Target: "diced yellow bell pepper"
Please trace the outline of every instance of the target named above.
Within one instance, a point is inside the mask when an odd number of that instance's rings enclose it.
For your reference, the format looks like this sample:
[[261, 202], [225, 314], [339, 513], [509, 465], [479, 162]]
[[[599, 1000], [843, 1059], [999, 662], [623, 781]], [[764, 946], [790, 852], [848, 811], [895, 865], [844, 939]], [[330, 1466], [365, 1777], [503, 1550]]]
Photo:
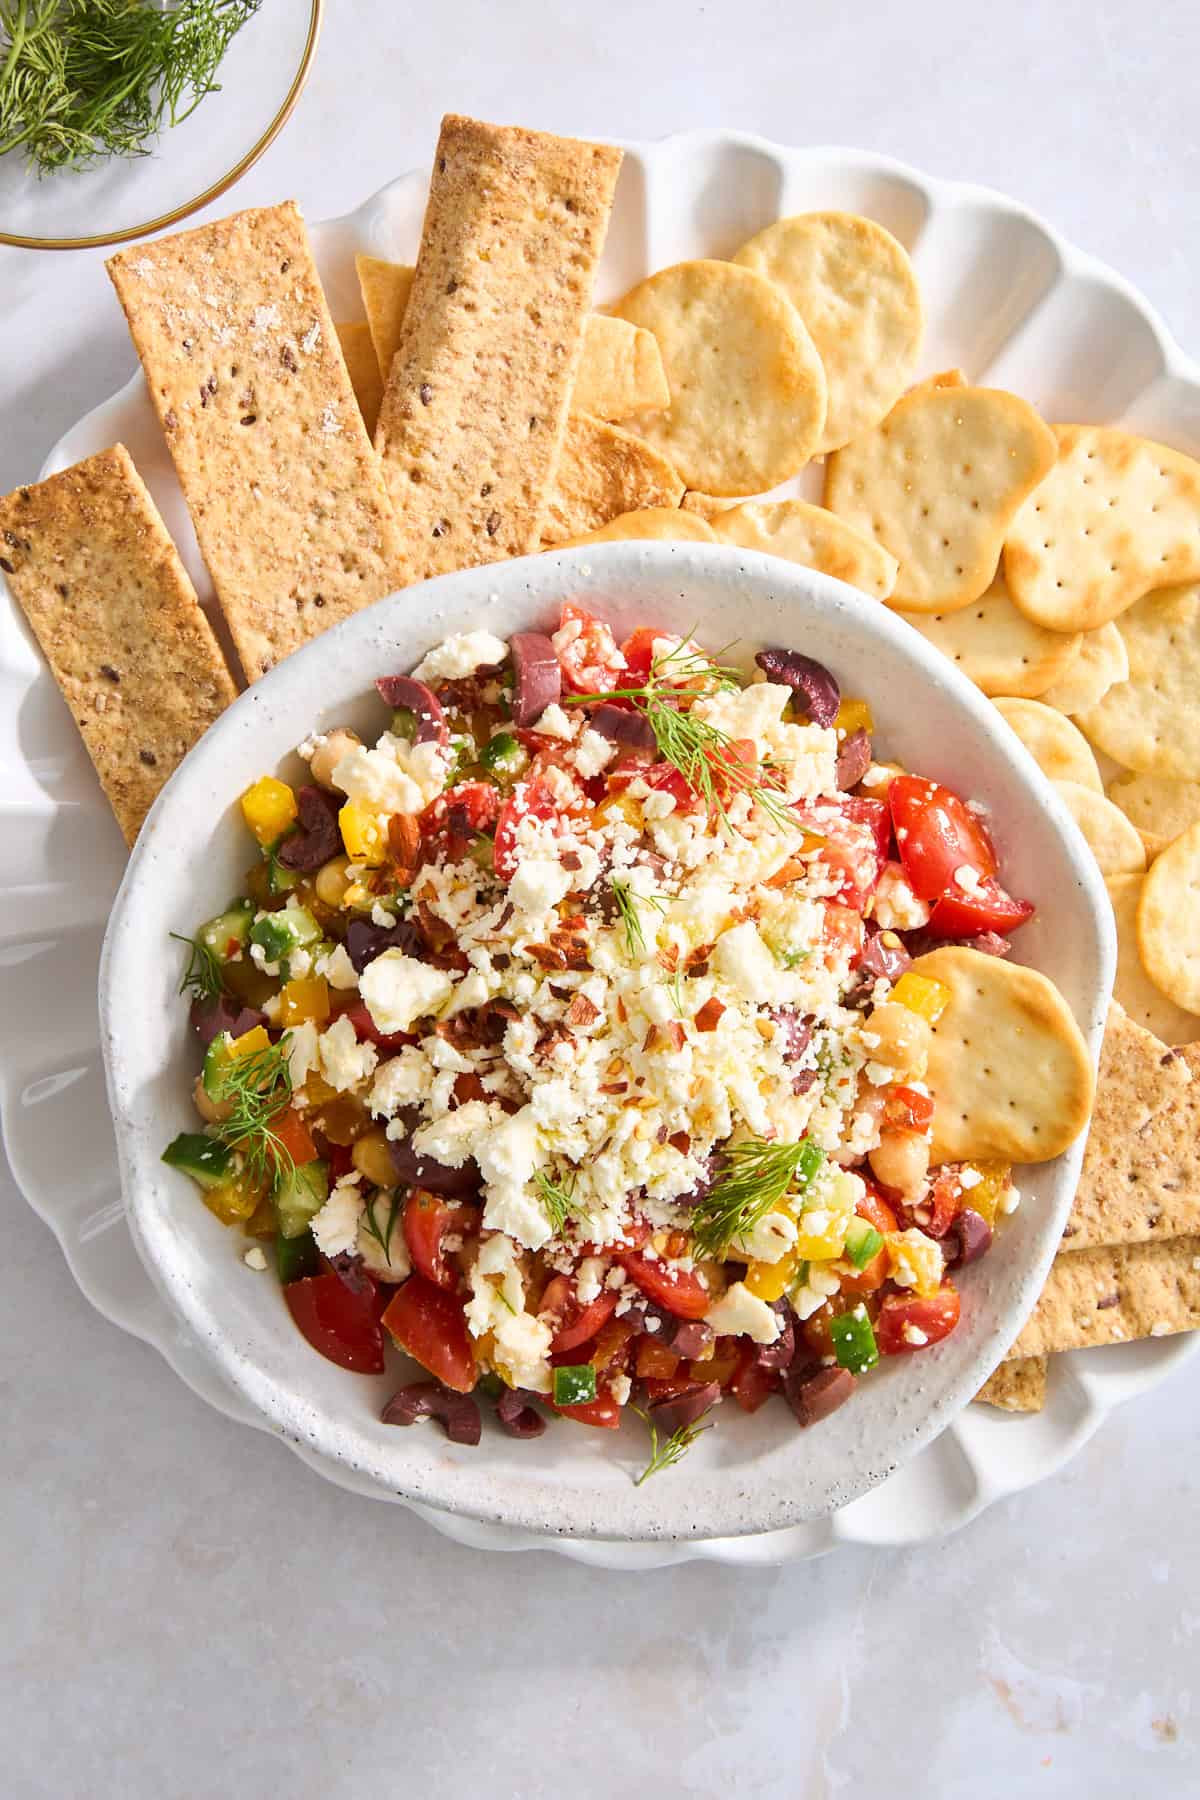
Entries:
[[920, 1296], [927, 1297], [937, 1292], [942, 1282], [944, 1267], [943, 1254], [938, 1243], [916, 1228], [884, 1234], [890, 1274], [899, 1285], [910, 1289]]
[[963, 1189], [964, 1204], [985, 1219], [989, 1226], [994, 1226], [1000, 1200], [1011, 1182], [1011, 1166], [1000, 1162], [982, 1161], [964, 1165], [964, 1171], [972, 1169], [982, 1177], [974, 1186]]
[[286, 1028], [309, 1021], [322, 1025], [328, 1018], [330, 1013], [329, 985], [323, 975], [292, 979], [283, 986], [280, 993], [280, 1024]]
[[230, 1059], [241, 1059], [255, 1055], [259, 1052], [270, 1048], [270, 1040], [267, 1030], [262, 1026], [256, 1026], [232, 1041], [228, 1047], [228, 1055]]
[[874, 733], [874, 721], [869, 705], [865, 700], [853, 698], [842, 698], [834, 723], [836, 729], [850, 735], [861, 729]]
[[298, 818], [298, 809], [295, 795], [291, 787], [274, 777], [263, 776], [242, 794], [240, 804], [244, 819], [260, 844], [266, 845], [275, 842]]
[[813, 1202], [799, 1215], [797, 1240], [793, 1251], [797, 1258], [809, 1261], [832, 1261], [842, 1254], [847, 1230], [854, 1216], [857, 1183], [840, 1170], [829, 1174], [813, 1197]]
[[776, 1263], [753, 1262], [748, 1265], [744, 1283], [749, 1292], [765, 1302], [772, 1303], [781, 1298], [795, 1280], [801, 1256], [792, 1248]]
[[355, 861], [372, 866], [377, 866], [385, 861], [387, 854], [387, 837], [385, 823], [375, 815], [367, 812], [349, 800], [339, 811], [339, 824], [343, 841], [348, 855]]
[[248, 1180], [244, 1175], [235, 1177], [217, 1188], [202, 1190], [202, 1199], [211, 1212], [227, 1227], [253, 1217], [260, 1204], [262, 1189], [259, 1183]]
[[933, 1024], [939, 1019], [950, 999], [950, 990], [943, 982], [917, 974], [910, 970], [901, 975], [892, 990], [889, 998]]
[[254, 1212], [246, 1222], [244, 1229], [247, 1236], [260, 1240], [266, 1240], [274, 1238], [277, 1232], [278, 1223], [275, 1205], [270, 1193], [266, 1192], [259, 1198]]

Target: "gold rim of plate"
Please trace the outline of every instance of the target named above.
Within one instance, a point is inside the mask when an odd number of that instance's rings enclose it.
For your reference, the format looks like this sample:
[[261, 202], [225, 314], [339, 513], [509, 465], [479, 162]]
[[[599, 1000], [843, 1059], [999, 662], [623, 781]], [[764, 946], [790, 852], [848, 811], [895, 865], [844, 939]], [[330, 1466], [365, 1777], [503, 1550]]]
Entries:
[[262, 134], [236, 164], [198, 195], [150, 220], [113, 232], [67, 237], [39, 237], [9, 233], [0, 228], [0, 244], [40, 250], [76, 250], [114, 245], [152, 234], [187, 218], [229, 190], [259, 159], [275, 139], [293, 112], [310, 72], [322, 24], [325, 0], [312, 0], [308, 32], [296, 72], [280, 107]]

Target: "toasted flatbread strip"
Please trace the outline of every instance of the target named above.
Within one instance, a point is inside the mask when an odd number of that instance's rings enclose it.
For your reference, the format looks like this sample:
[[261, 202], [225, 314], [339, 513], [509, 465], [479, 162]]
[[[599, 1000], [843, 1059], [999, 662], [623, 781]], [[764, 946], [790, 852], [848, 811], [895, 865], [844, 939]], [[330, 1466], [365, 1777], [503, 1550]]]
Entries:
[[[524, 554], [537, 548], [560, 454], [596, 269], [622, 154], [614, 148], [450, 116], [443, 121], [405, 329], [387, 381], [376, 440], [402, 527], [410, 580]], [[574, 535], [597, 519], [559, 535]]]
[[364, 321], [345, 322], [335, 326], [364, 425], [369, 435], [373, 433], [377, 421], [383, 388], [369, 327]]
[[251, 682], [311, 637], [402, 585], [400, 542], [381, 474], [369, 442], [297, 206], [289, 202], [242, 213], [116, 254], [107, 265], [129, 323], [216, 593], [247, 677]]
[[570, 418], [543, 524], [543, 546], [548, 548], [587, 535], [624, 513], [664, 508], [679, 508], [685, 486], [671, 464], [644, 440], [601, 421], [582, 416]]
[[1009, 1354], [1015, 1358], [1167, 1335], [1200, 1327], [1200, 1235], [1158, 1243], [1143, 1243], [1075, 1251], [1057, 1256], [1039, 1300]]
[[45, 480], [0, 499], [0, 569], [33, 630], [69, 706], [125, 838], [131, 845], [155, 796], [186, 753], [237, 694], [235, 684], [172, 541], [125, 447], [119, 444]]
[[1046, 1398], [1048, 1359], [1044, 1356], [1035, 1356], [1002, 1363], [975, 1396], [975, 1400], [1011, 1412], [1034, 1412], [1042, 1410]]

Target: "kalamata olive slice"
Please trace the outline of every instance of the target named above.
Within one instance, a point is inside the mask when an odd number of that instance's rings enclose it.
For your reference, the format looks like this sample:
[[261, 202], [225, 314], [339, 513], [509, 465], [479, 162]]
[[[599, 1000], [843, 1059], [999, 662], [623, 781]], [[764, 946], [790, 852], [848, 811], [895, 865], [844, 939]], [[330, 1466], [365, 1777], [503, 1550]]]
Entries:
[[756, 1353], [756, 1361], [761, 1367], [782, 1372], [787, 1371], [794, 1360], [796, 1348], [795, 1316], [789, 1301], [783, 1298], [774, 1303], [773, 1309], [779, 1321], [780, 1334], [773, 1344], [760, 1346]]
[[435, 1418], [443, 1424], [448, 1438], [455, 1443], [474, 1446], [479, 1444], [481, 1436], [481, 1417], [479, 1407], [471, 1395], [452, 1392], [436, 1381], [420, 1381], [401, 1388], [383, 1408], [381, 1422], [407, 1427], [426, 1417]]
[[389, 928], [376, 926], [362, 919], [355, 919], [348, 925], [345, 942], [347, 954], [356, 972], [361, 975], [369, 964], [389, 948], [397, 948], [416, 959], [424, 955], [424, 942], [416, 925], [406, 919]]
[[506, 1389], [497, 1402], [496, 1413], [498, 1421], [507, 1434], [517, 1439], [531, 1439], [542, 1435], [546, 1427], [546, 1420], [531, 1403], [539, 1397], [522, 1389]]
[[429, 686], [408, 675], [393, 675], [376, 680], [376, 688], [386, 703], [394, 709], [406, 708], [415, 716], [414, 744], [434, 741], [444, 744], [449, 743], [449, 733], [441, 704]]
[[[478, 1192], [481, 1178], [477, 1163], [471, 1158], [461, 1168], [454, 1168], [414, 1151], [410, 1135], [400, 1139], [389, 1139], [389, 1149], [399, 1185], [420, 1188], [447, 1198], [474, 1198]], [[418, 1114], [402, 1114], [410, 1131], [416, 1130], [420, 1122]]]
[[861, 728], [848, 736], [840, 745], [836, 763], [836, 785], [843, 792], [856, 786], [863, 778], [870, 766], [872, 759], [872, 741], [868, 732]]
[[993, 1239], [992, 1228], [980, 1214], [968, 1207], [961, 1210], [956, 1216], [942, 1240], [942, 1247], [947, 1267], [963, 1267], [980, 1259], [990, 1249]]
[[804, 708], [812, 723], [825, 727], [832, 726], [840, 705], [840, 690], [837, 680], [822, 664], [796, 651], [782, 648], [769, 647], [759, 652], [754, 661], [767, 675], [769, 680], [789, 686]]
[[653, 1406], [651, 1412], [656, 1424], [671, 1433], [694, 1424], [721, 1398], [720, 1384], [715, 1382], [697, 1384], [680, 1394]]
[[[201, 1043], [205, 1048], [218, 1036], [227, 1031], [233, 1037], [241, 1034], [236, 1028], [242, 1015], [250, 1015], [252, 1010], [241, 1006], [240, 1002], [222, 994], [214, 997], [207, 997], [193, 1001], [189, 1014], [190, 1022]], [[251, 1023], [243, 1028], [251, 1029], [253, 1024], [265, 1022], [263, 1014], [254, 1014]]]
[[643, 751], [653, 756], [657, 751], [657, 740], [652, 726], [645, 713], [604, 703], [597, 706], [589, 718], [589, 724], [597, 733], [623, 749]]
[[894, 932], [875, 931], [869, 935], [860, 954], [858, 968], [872, 976], [896, 981], [911, 965], [913, 958]]
[[515, 633], [510, 641], [514, 673], [513, 720], [518, 727], [526, 727], [534, 723], [549, 705], [559, 701], [562, 690], [562, 672], [554, 647], [549, 637], [540, 632]]
[[803, 1427], [808, 1427], [827, 1417], [852, 1397], [857, 1385], [855, 1377], [847, 1370], [837, 1367], [789, 1375], [785, 1381], [785, 1395], [798, 1422]]
[[305, 785], [296, 794], [300, 828], [283, 842], [278, 852], [278, 860], [288, 868], [306, 872], [314, 871], [342, 851], [342, 844], [338, 826], [338, 814], [343, 798], [314, 785]]
[[712, 1327], [701, 1320], [689, 1320], [679, 1324], [670, 1341], [670, 1347], [676, 1354], [689, 1360], [699, 1357], [712, 1343], [715, 1335]]

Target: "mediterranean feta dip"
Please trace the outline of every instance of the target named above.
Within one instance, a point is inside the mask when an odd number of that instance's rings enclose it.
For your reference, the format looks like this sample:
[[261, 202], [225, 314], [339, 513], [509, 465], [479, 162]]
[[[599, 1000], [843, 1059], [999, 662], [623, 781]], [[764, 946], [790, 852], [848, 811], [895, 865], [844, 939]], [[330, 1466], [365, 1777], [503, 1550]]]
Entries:
[[422, 1366], [382, 1415], [397, 1425], [435, 1415], [456, 1442], [479, 1441], [481, 1397], [514, 1435], [537, 1436], [550, 1413], [613, 1428], [634, 1404], [654, 1423], [652, 1469], [674, 1460], [722, 1400], [752, 1412], [778, 1392], [802, 1427], [838, 1408], [881, 1356], [910, 1354], [946, 1338], [960, 1317], [952, 1271], [988, 1249], [996, 1216], [1017, 1203], [1007, 1166], [929, 1165], [936, 1096], [925, 1081], [930, 1032], [947, 992], [910, 969], [914, 949], [951, 939], [999, 954], [1033, 909], [1005, 893], [981, 814], [944, 787], [874, 759], [871, 712], [819, 664], [792, 649], [762, 649], [749, 680], [693, 642], [645, 626], [619, 645], [608, 625], [569, 601], [553, 634], [469, 632], [443, 641], [409, 674], [382, 676], [374, 742], [338, 727], [300, 744], [309, 779], [297, 787], [265, 774], [240, 799], [259, 852], [238, 898], [192, 937], [185, 984], [204, 1056], [194, 1095], [204, 1128], [175, 1139], [164, 1160], [193, 1177], [216, 1217], [273, 1246], [287, 1307], [310, 1345], [348, 1370], [382, 1372], [389, 1339]]

